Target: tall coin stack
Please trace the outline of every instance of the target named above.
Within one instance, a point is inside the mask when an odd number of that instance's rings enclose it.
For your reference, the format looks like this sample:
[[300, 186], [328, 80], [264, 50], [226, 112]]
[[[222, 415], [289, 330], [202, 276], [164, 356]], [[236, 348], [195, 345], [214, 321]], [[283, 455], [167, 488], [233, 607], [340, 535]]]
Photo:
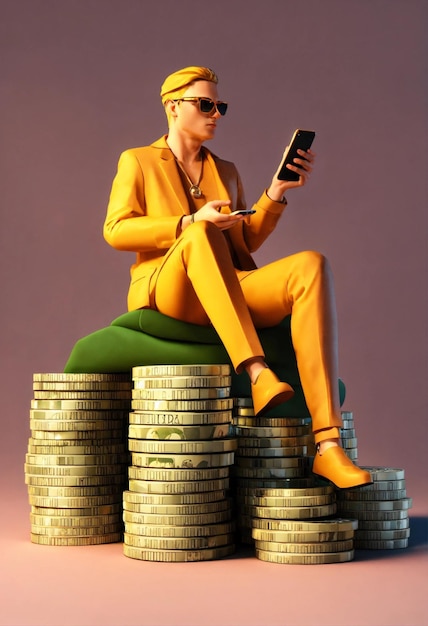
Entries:
[[337, 498], [338, 510], [340, 514], [350, 516], [358, 520], [358, 529], [355, 535], [355, 549], [398, 549], [407, 547], [410, 534], [408, 511], [412, 505], [412, 500], [406, 495], [405, 474], [404, 469], [397, 469], [382, 467], [362, 467], [371, 473], [373, 483], [354, 489], [343, 489], [337, 492]]
[[40, 373], [33, 375], [34, 398], [31, 402], [30, 419], [31, 435], [29, 439], [25, 465], [25, 476], [31, 508], [31, 542], [39, 544], [61, 546], [101, 544], [121, 541], [123, 528], [121, 499], [126, 480], [128, 457], [126, 441], [126, 430], [131, 400], [131, 381], [129, 375], [115, 374], [86, 374]]
[[228, 495], [230, 467], [233, 463], [237, 441], [230, 436], [233, 401], [230, 397], [230, 365], [160, 365], [133, 367], [134, 386], [129, 429], [129, 447], [133, 464], [129, 468], [129, 490], [124, 492], [124, 555], [141, 560], [171, 562], [182, 562], [218, 559], [232, 554], [235, 550], [231, 500]]
[[235, 400], [234, 431], [238, 439], [238, 446], [234, 471], [234, 488], [238, 509], [238, 523], [242, 542], [255, 543], [256, 555], [261, 560], [278, 563], [303, 564], [327, 563], [348, 561], [354, 558], [354, 532], [357, 524], [354, 520], [328, 519], [337, 512], [334, 487], [318, 480], [311, 474], [310, 463], [311, 459], [307, 452], [307, 443], [310, 438], [310, 420], [305, 418], [277, 417], [254, 417], [251, 399], [241, 398]]

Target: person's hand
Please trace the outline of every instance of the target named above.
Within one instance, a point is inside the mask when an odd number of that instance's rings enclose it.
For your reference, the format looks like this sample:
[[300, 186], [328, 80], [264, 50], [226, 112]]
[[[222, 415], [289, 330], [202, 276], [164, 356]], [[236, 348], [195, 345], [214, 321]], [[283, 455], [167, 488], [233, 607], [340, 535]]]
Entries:
[[[288, 164], [287, 168], [299, 175], [299, 179], [296, 181], [283, 181], [278, 179], [277, 177], [281, 167], [281, 163], [277, 170], [267, 191], [268, 196], [273, 200], [280, 201], [288, 190], [294, 188], [301, 187], [305, 185], [313, 168], [315, 157], [315, 153], [311, 150], [305, 151], [298, 149], [299, 158], [294, 158], [294, 165]], [[284, 156], [287, 149], [285, 149]]]
[[242, 220], [246, 216], [238, 215], [233, 215], [229, 213], [221, 213], [221, 208], [230, 206], [230, 200], [214, 200], [207, 203], [194, 214], [194, 220], [195, 222], [203, 220], [209, 221], [213, 223], [221, 230], [225, 230], [231, 228], [238, 222]]

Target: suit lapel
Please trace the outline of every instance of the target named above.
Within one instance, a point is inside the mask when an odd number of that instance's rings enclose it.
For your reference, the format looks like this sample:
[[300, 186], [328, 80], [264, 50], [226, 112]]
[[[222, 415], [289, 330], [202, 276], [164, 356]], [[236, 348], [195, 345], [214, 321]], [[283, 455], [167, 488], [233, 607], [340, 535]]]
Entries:
[[168, 195], [174, 198], [175, 202], [179, 207], [184, 215], [190, 215], [190, 209], [187, 197], [183, 187], [174, 156], [167, 145], [165, 137], [162, 138], [153, 143], [152, 146], [159, 149], [159, 166], [162, 173], [165, 186]]

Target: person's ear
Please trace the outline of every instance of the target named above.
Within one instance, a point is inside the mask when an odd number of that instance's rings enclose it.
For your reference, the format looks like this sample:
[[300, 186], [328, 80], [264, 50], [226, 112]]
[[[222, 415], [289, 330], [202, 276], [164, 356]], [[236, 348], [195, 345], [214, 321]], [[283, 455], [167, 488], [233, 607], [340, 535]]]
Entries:
[[179, 103], [175, 101], [172, 100], [168, 100], [165, 104], [166, 112], [168, 117], [172, 117], [176, 118], [177, 116], [177, 110]]

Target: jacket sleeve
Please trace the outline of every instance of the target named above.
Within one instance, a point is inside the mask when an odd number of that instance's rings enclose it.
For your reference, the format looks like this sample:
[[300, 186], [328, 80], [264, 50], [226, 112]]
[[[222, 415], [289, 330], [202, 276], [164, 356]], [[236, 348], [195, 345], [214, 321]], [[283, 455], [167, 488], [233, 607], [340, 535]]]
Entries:
[[161, 215], [161, 206], [148, 209], [146, 202], [144, 173], [139, 160], [131, 149], [121, 154], [116, 175], [113, 182], [103, 232], [105, 240], [113, 247], [119, 250], [132, 251], [152, 251], [162, 249], [169, 249], [176, 239], [177, 232], [181, 217], [177, 215]]

